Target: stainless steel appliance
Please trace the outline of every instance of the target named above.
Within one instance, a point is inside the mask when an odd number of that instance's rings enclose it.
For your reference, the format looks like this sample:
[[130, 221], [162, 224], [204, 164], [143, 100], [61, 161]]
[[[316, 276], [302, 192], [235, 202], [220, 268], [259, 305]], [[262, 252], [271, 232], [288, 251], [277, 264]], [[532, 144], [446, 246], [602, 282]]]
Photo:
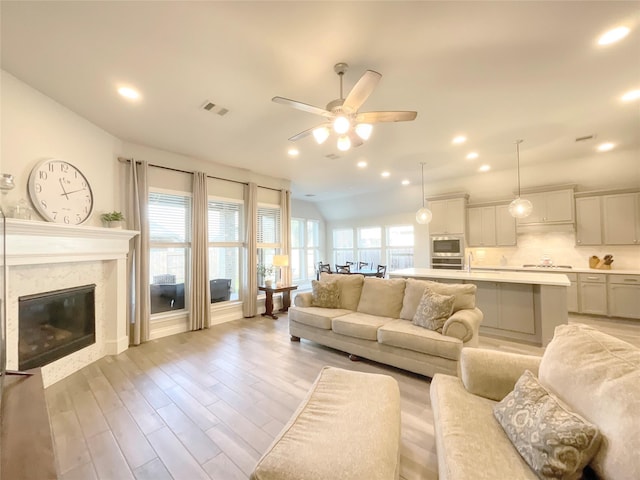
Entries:
[[464, 241], [464, 236], [461, 235], [457, 236], [431, 236], [431, 251], [432, 257], [464, 257], [464, 252], [465, 248]]
[[463, 270], [464, 258], [460, 256], [461, 257], [432, 257], [431, 264], [431, 268], [436, 269]]

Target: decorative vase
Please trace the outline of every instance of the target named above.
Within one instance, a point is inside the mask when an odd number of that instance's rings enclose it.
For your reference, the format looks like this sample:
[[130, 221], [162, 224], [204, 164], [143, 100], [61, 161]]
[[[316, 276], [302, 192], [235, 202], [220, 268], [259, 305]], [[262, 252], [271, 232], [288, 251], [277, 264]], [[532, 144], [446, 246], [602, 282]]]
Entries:
[[266, 287], [271, 288], [272, 286], [273, 280], [271, 279], [265, 279], [265, 281], [264, 282]]
[[114, 229], [122, 229], [122, 222], [120, 221], [109, 221], [111, 222], [107, 222], [108, 227]]

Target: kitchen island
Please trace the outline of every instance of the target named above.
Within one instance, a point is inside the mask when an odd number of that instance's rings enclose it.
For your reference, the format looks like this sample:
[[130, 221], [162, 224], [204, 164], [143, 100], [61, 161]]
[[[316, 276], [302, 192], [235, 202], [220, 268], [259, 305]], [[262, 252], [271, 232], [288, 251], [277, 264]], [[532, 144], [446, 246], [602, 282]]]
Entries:
[[471, 271], [418, 268], [409, 268], [389, 272], [389, 278], [410, 278], [430, 280], [445, 283], [471, 283], [477, 286], [476, 305], [485, 315], [479, 330], [483, 334], [538, 345], [546, 346], [553, 337], [555, 326], [568, 323], [567, 298], [567, 287], [571, 286], [567, 275], [553, 273], [494, 271]]

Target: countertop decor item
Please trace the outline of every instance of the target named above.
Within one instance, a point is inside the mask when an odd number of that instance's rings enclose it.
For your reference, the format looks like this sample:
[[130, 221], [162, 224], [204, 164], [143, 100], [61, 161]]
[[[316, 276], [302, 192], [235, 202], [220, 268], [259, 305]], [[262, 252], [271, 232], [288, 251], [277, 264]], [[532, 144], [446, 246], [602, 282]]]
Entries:
[[589, 268], [596, 268], [600, 261], [600, 257], [594, 255], [589, 258]]

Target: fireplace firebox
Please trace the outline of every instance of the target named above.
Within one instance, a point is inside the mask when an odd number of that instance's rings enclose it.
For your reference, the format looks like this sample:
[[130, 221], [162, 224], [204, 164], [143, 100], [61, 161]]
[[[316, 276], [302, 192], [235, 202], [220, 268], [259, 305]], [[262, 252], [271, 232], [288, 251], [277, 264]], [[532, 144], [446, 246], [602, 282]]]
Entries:
[[94, 343], [95, 343], [95, 284], [76, 287], [19, 297], [19, 367], [21, 371], [45, 365]]

